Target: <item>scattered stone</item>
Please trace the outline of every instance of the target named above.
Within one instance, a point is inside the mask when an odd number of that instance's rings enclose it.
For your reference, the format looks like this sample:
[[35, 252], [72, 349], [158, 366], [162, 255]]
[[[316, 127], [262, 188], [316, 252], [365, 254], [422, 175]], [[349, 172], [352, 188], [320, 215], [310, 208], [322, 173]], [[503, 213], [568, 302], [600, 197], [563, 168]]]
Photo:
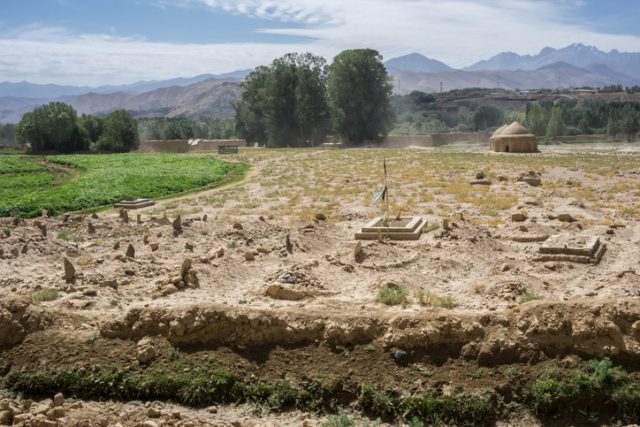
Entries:
[[396, 363], [403, 366], [407, 365], [409, 361], [409, 356], [407, 352], [402, 350], [398, 350], [391, 353]]
[[515, 213], [511, 215], [511, 221], [516, 222], [523, 222], [527, 220], [527, 215], [523, 213]]
[[97, 295], [97, 291], [94, 289], [86, 289], [82, 292], [84, 296], [91, 297], [96, 297]]
[[194, 248], [193, 244], [188, 242], [185, 245], [185, 249], [189, 251], [193, 252]]
[[564, 214], [559, 214], [557, 217], [558, 220], [562, 222], [569, 222], [567, 223], [575, 222], [576, 220], [574, 217], [567, 213], [562, 213]]
[[225, 249], [222, 247], [220, 247], [217, 251], [216, 256], [219, 258], [223, 257], [225, 252]]
[[177, 292], [180, 290], [173, 284], [168, 284], [162, 288], [162, 294], [163, 296], [167, 296]]
[[157, 352], [150, 337], [146, 337], [138, 341], [136, 351], [136, 357], [139, 362], [143, 364], [149, 363], [151, 361], [157, 356]]
[[475, 176], [477, 180], [482, 180], [486, 178], [486, 175], [484, 171], [479, 171]]
[[65, 399], [62, 393], [57, 393], [53, 398], [53, 406], [55, 407], [59, 407], [65, 404]]
[[540, 200], [531, 198], [528, 198], [523, 200], [524, 204], [534, 206], [541, 206], [542, 204]]
[[291, 239], [289, 232], [286, 236], [285, 241], [285, 246], [286, 252], [290, 253], [290, 255], [293, 251], [293, 244], [291, 240]]
[[541, 185], [541, 174], [537, 172], [533, 171], [530, 171], [526, 174], [520, 174], [517, 180], [519, 182], [525, 182], [531, 186], [532, 186], [536, 187]]
[[233, 225], [233, 229], [239, 230], [243, 230], [243, 226], [239, 223], [234, 223]]
[[159, 248], [159, 244], [157, 243], [152, 243], [151, 242], [150, 247], [152, 251], [153, 252], [157, 251]]
[[489, 180], [487, 179], [484, 179], [480, 180], [476, 180], [470, 181], [470, 185], [490, 185], [493, 183]]
[[98, 214], [94, 212], [93, 214], [92, 212], [91, 218], [95, 220], [95, 219], [99, 219], [98, 215], [96, 215]]
[[209, 215], [205, 214], [202, 219], [203, 222], [207, 222], [208, 220], [208, 216]]
[[149, 235], [147, 234], [146, 233], [143, 237], [143, 242], [144, 244], [148, 244], [149, 240]]
[[216, 414], [218, 411], [218, 407], [214, 405], [212, 406], [208, 406], [210, 407], [206, 408], [206, 411], [212, 414]]
[[67, 283], [72, 283], [75, 279], [76, 275], [76, 271], [75, 268], [71, 262], [66, 258], [64, 258], [64, 278]]
[[28, 245], [25, 243], [22, 248], [21, 251], [22, 254], [27, 254], [28, 250]]
[[139, 224], [141, 224], [142, 223], [141, 214], [137, 214], [136, 218], [136, 222]]
[[135, 258], [135, 249], [131, 243], [129, 243], [125, 255], [130, 258]]
[[354, 260], [359, 263], [363, 261], [364, 255], [363, 249], [361, 241], [357, 241], [356, 245], [353, 252]]
[[13, 425], [13, 421], [14, 417], [11, 410], [3, 410], [1, 411], [0, 412], [0, 425], [7, 426]]
[[11, 251], [12, 256], [15, 258], [17, 258], [19, 256], [19, 252], [18, 248], [12, 248]]
[[189, 258], [185, 258], [182, 263], [181, 265], [180, 272], [180, 276], [184, 278], [189, 272], [191, 268], [192, 264], [192, 260]]
[[129, 221], [129, 217], [128, 212], [127, 210], [123, 208], [121, 211], [121, 216], [122, 220], [124, 223], [128, 223]]
[[63, 218], [63, 224], [67, 224], [69, 222], [70, 216], [69, 214], [65, 214]]
[[316, 213], [315, 216], [315, 220], [320, 221], [326, 221], [327, 219], [326, 215], [323, 213]]
[[244, 254], [244, 257], [246, 261], [254, 261], [255, 259], [255, 257], [252, 251], [251, 250], [247, 250]]
[[181, 216], [179, 214], [178, 216], [172, 223], [174, 237], [180, 235], [183, 231]]
[[41, 234], [45, 237], [47, 236], [47, 229], [46, 224], [43, 224], [39, 221], [34, 221], [34, 225], [40, 230]]
[[502, 182], [508, 181], [508, 180], [507, 176], [503, 175], [499, 175], [498, 178], [499, 181]]
[[88, 233], [93, 234], [96, 232], [96, 229], [92, 222], [88, 222]]
[[610, 229], [612, 228], [606, 230], [606, 234], [610, 235], [614, 235], [615, 233], [614, 229]]
[[163, 414], [159, 410], [153, 407], [149, 407], [146, 412], [149, 417], [154, 418], [158, 418]]
[[115, 243], [113, 247], [114, 250], [118, 250], [120, 247], [120, 242], [118, 241], [116, 242]]
[[101, 286], [105, 286], [110, 287], [116, 290], [118, 289], [118, 283], [116, 279], [109, 279], [111, 280], [106, 280], [101, 283]]

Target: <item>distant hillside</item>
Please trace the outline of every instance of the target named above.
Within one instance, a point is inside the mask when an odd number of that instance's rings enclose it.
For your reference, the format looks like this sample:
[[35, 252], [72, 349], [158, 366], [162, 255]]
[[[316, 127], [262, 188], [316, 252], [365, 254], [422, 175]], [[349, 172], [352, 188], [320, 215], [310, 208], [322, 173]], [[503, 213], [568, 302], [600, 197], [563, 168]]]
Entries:
[[0, 97], [0, 124], [7, 123], [15, 123], [19, 122], [23, 115], [28, 112], [41, 105], [48, 103], [49, 99], [40, 99], [7, 96], [3, 97]]
[[535, 70], [555, 63], [562, 62], [587, 69], [596, 65], [604, 65], [612, 71], [640, 79], [640, 53], [629, 53], [613, 50], [607, 53], [599, 50], [594, 47], [578, 43], [559, 49], [547, 47], [543, 49], [536, 55], [521, 55], [511, 52], [504, 52], [465, 68], [464, 71], [497, 70]]
[[442, 81], [444, 91], [473, 87], [484, 88], [525, 89], [580, 87], [586, 86], [599, 87], [615, 84], [630, 86], [640, 84], [640, 79], [612, 71], [607, 67], [594, 67], [588, 70], [563, 62], [559, 62], [541, 67], [536, 70], [464, 71], [456, 71], [441, 73], [427, 73], [399, 72], [394, 75], [394, 91], [401, 94], [417, 90], [428, 92], [438, 92]]
[[106, 94], [90, 93], [71, 98], [69, 102], [80, 114], [92, 114], [107, 113], [116, 109], [126, 109], [137, 115], [143, 116], [147, 115], [172, 117], [179, 116], [189, 116], [214, 115], [226, 118], [234, 113], [230, 102], [240, 96], [240, 81], [210, 79], [185, 86], [176, 86], [158, 89], [138, 94], [118, 93]]
[[0, 82], [0, 97], [13, 97], [43, 99], [54, 99], [65, 97], [75, 96], [88, 93], [98, 93], [100, 94], [122, 92], [131, 93], [140, 93], [175, 86], [186, 86], [210, 79], [235, 80], [237, 79], [242, 80], [253, 70], [246, 69], [223, 74], [204, 74], [186, 78], [182, 77], [165, 80], [140, 81], [128, 84], [120, 85], [109, 85], [96, 87], [59, 85], [53, 84], [37, 84], [24, 81], [16, 83], [8, 82]]
[[443, 63], [437, 60], [429, 58], [417, 53], [412, 53], [407, 55], [391, 59], [385, 62], [385, 66], [390, 73], [393, 74], [403, 71], [418, 72], [428, 72], [433, 73], [453, 71], [454, 69]]

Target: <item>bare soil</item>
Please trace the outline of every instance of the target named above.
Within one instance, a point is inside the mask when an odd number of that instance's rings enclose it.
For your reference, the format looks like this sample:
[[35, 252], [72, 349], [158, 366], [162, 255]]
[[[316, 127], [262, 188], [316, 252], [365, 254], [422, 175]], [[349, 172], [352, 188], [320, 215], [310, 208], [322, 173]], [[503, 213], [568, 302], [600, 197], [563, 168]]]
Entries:
[[[101, 212], [96, 219], [82, 213], [13, 223], [11, 218], [0, 219], [0, 322], [1, 374], [101, 365], [122, 369], [193, 370], [206, 359], [233, 373], [270, 382], [285, 380], [295, 383], [306, 377], [340, 380], [347, 388], [369, 383], [411, 394], [427, 389], [497, 390], [508, 401], [551, 363], [569, 371], [588, 359], [608, 357], [636, 377], [640, 361], [640, 150], [633, 144], [541, 147], [541, 154], [499, 154], [468, 146], [396, 150], [279, 150], [243, 149], [236, 159], [253, 165], [245, 181], [226, 187], [161, 201], [156, 206], [130, 212], [126, 223], [116, 210]], [[251, 407], [221, 408], [217, 414], [166, 403], [153, 403], [161, 409], [160, 425], [266, 425], [319, 425], [328, 415], [260, 412]], [[382, 156], [389, 169], [392, 215], [426, 217], [425, 234], [417, 241], [362, 241], [362, 251], [356, 258], [354, 233], [382, 211], [369, 200], [382, 186]], [[149, 419], [144, 403], [83, 402], [79, 408], [68, 408], [62, 425], [139, 425]], [[563, 261], [534, 261], [547, 236], [596, 236], [607, 248], [601, 261], [595, 265]], [[377, 300], [378, 290], [389, 283], [407, 290], [406, 302], [389, 306]], [[519, 414], [503, 422], [524, 425], [561, 423]], [[154, 356], [150, 361], [140, 362], [140, 340], [153, 336]], [[542, 184], [534, 187], [517, 179], [530, 171], [541, 174]], [[74, 280], [65, 280], [63, 262], [66, 257], [76, 267]], [[492, 185], [469, 185], [482, 170]], [[23, 401], [5, 391], [15, 406]], [[47, 225], [45, 237], [35, 221]], [[124, 255], [130, 244], [135, 256]], [[181, 228], [171, 224], [180, 215]]]

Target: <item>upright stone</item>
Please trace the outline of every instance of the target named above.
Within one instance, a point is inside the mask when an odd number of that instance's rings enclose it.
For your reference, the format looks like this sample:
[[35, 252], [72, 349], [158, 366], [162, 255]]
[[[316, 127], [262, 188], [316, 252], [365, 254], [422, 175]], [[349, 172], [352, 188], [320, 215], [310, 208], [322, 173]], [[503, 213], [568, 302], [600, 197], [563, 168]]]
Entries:
[[71, 262], [66, 258], [64, 258], [64, 277], [66, 282], [68, 283], [72, 283], [75, 279], [76, 275], [76, 271], [75, 268]]

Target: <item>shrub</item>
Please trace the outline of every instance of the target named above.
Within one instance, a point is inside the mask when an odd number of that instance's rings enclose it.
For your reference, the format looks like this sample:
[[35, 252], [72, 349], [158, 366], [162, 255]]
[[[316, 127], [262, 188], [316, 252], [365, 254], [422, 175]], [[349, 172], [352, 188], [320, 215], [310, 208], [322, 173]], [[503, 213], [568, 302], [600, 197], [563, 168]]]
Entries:
[[406, 304], [407, 300], [407, 291], [402, 286], [391, 283], [387, 283], [379, 289], [376, 299], [380, 302], [386, 305], [393, 305]]
[[450, 309], [455, 307], [459, 304], [451, 297], [447, 296], [441, 297], [428, 291], [421, 289], [417, 289], [415, 292], [415, 296], [420, 305], [444, 308]]
[[31, 297], [34, 302], [43, 302], [56, 300], [59, 296], [58, 290], [53, 288], [47, 288], [33, 293]]

